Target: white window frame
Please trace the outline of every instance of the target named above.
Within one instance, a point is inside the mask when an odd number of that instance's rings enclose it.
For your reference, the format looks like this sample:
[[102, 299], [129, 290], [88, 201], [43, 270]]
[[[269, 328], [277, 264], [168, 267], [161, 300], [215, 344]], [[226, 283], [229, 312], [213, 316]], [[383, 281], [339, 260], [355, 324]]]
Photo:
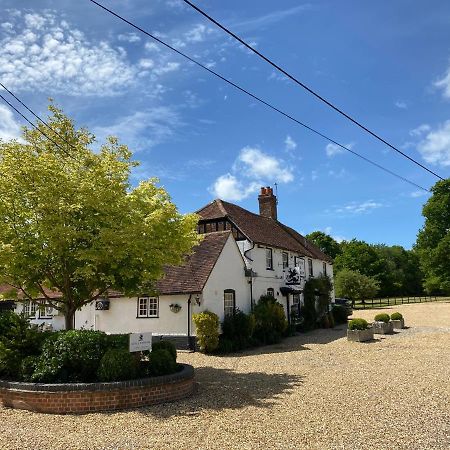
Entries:
[[235, 302], [235, 291], [231, 289], [229, 289], [224, 291], [224, 316], [233, 315], [235, 312], [235, 307], [236, 309]]
[[282, 253], [282, 268], [285, 269], [289, 267], [289, 253], [284, 251]]
[[28, 300], [29, 301], [24, 302], [23, 310], [25, 315], [29, 318], [36, 318], [36, 317], [38, 310], [38, 306], [37, 302]]
[[53, 317], [53, 307], [45, 303], [45, 301], [42, 301], [39, 305], [38, 312], [39, 310], [39, 318], [42, 319], [49, 319]]
[[266, 261], [266, 269], [269, 270], [273, 270], [273, 251], [271, 248], [267, 248], [265, 249]]
[[272, 297], [275, 298], [275, 292], [274, 288], [269, 287], [268, 289], [267, 287], [267, 295]]
[[137, 299], [137, 318], [159, 318], [159, 297], [142, 296]]

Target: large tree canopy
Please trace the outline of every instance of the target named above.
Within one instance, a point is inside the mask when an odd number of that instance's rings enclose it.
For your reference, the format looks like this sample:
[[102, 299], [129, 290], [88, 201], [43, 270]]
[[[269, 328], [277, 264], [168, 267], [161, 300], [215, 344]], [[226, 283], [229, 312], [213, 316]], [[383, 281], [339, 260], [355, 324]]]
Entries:
[[[0, 142], [0, 270], [0, 283], [7, 283], [15, 287], [25, 298], [46, 297], [49, 304], [64, 312], [66, 319], [66, 328], [71, 328], [75, 311], [111, 289], [131, 295], [142, 290], [151, 290], [155, 282], [162, 274], [163, 264], [178, 264], [199, 240], [196, 231], [197, 216], [179, 214], [166, 191], [157, 185], [154, 179], [142, 182], [135, 188], [130, 183], [130, 170], [136, 165], [128, 148], [111, 137], [96, 153], [90, 149], [95, 137], [85, 129], [75, 129], [73, 122], [58, 109], [51, 104], [49, 122], [50, 130], [42, 124], [36, 124], [50, 139], [34, 129], [24, 129], [23, 141]], [[57, 290], [63, 295], [60, 300], [48, 299], [45, 288]]]
[[366, 276], [358, 272], [347, 269], [343, 269], [335, 276], [335, 291], [337, 296], [351, 299], [354, 304], [354, 300], [372, 298], [377, 294], [379, 287], [378, 281], [371, 277]]
[[425, 276], [425, 286], [428, 291], [438, 291], [450, 293], [450, 178], [442, 181], [437, 182], [432, 189], [432, 195], [423, 208], [423, 215], [425, 219], [424, 227], [419, 231], [416, 246]]
[[305, 236], [305, 237], [319, 247], [322, 252], [334, 259], [337, 255], [341, 253], [341, 249], [339, 244], [334, 238], [327, 234], [321, 231], [315, 231]]

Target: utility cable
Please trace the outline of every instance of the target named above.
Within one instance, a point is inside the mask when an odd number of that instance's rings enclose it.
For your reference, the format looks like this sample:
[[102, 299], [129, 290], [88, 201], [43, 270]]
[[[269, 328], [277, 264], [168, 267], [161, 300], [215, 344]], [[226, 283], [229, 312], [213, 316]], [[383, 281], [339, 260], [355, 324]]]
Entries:
[[315, 97], [340, 114], [357, 126], [401, 155], [420, 167], [442, 180], [444, 179], [435, 172], [408, 155], [389, 142], [378, 134], [372, 131], [366, 126], [348, 114], [312, 89], [297, 78], [289, 73], [277, 64], [256, 49], [212, 17], [189, 0], [182, 0], [221, 29], [239, 42], [249, 50], [261, 58], [292, 81], [307, 91]]
[[161, 39], [153, 35], [142, 28], [94, 0], [89, 0], [89, 1], [132, 27], [183, 57], [198, 66], [240, 91], [257, 101], [287, 118], [317, 135], [336, 145], [344, 150], [349, 152], [363, 160], [388, 173], [422, 190], [429, 192], [429, 190], [379, 164], [341, 144], [335, 140], [318, 131], [310, 126], [300, 121], [294, 117], [245, 89], [196, 60], [165, 42]]

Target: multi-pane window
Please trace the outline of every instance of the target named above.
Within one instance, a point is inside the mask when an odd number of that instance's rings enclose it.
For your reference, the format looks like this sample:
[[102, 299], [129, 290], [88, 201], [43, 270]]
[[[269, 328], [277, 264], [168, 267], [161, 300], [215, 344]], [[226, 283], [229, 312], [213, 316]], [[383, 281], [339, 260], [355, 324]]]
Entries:
[[224, 312], [225, 316], [229, 315], [233, 315], [235, 311], [235, 291], [230, 289], [224, 291]]
[[323, 274], [326, 275], [327, 275], [327, 267], [326, 262], [323, 262]]
[[300, 257], [298, 256], [294, 256], [294, 267], [299, 267], [300, 263]]
[[159, 302], [157, 297], [139, 297], [138, 300], [138, 309], [137, 313], [138, 317], [143, 317], [141, 318], [150, 317], [158, 317], [159, 307]]
[[273, 268], [273, 256], [272, 249], [270, 248], [266, 248], [266, 269], [272, 270]]
[[300, 294], [293, 294], [292, 301], [293, 305], [300, 305]]
[[53, 314], [53, 307], [52, 307], [44, 302], [41, 302], [39, 305], [39, 318], [51, 318]]
[[309, 277], [313, 277], [314, 276], [313, 273], [313, 263], [312, 259], [308, 259], [308, 265]]
[[288, 268], [289, 264], [289, 260], [288, 262], [289, 256], [287, 252], [283, 252], [282, 255], [282, 263], [283, 269], [284, 269]]
[[272, 288], [268, 288], [267, 291], [267, 295], [273, 297], [274, 297], [274, 289]]
[[32, 318], [33, 318], [36, 316], [36, 312], [38, 307], [37, 303], [32, 301], [26, 301], [24, 304], [24, 314], [29, 317]]

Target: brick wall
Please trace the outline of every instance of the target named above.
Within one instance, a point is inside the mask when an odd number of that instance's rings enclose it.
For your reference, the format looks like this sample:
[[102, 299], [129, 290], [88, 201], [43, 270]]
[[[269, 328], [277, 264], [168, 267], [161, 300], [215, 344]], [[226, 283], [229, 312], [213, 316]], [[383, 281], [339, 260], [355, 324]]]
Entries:
[[183, 365], [183, 370], [175, 374], [164, 376], [123, 382], [107, 383], [72, 384], [50, 384], [24, 383], [0, 381], [0, 401], [5, 406], [20, 409], [24, 409], [36, 412], [64, 414], [76, 414], [100, 411], [133, 408], [177, 400], [184, 398], [192, 394], [194, 389], [194, 371], [191, 365]]

